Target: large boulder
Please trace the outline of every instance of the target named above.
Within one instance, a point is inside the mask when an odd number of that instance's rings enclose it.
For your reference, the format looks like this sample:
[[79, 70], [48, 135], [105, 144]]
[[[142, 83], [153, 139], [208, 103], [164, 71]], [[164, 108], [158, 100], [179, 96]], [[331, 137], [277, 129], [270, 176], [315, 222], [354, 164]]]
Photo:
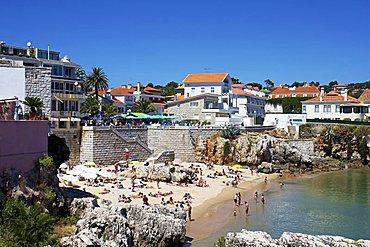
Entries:
[[150, 164], [150, 165], [137, 168], [136, 173], [137, 178], [146, 178], [148, 179], [155, 180], [159, 179], [160, 181], [167, 182], [188, 182], [195, 178], [196, 174], [191, 170], [184, 167], [161, 164]]
[[63, 238], [61, 241], [62, 246], [120, 246], [124, 247], [129, 246], [161, 246], [165, 247], [170, 246], [182, 246], [185, 238], [185, 221], [186, 213], [182, 208], [165, 206], [155, 206], [151, 207], [128, 204], [121, 206], [114, 206], [107, 204], [97, 205], [95, 199], [75, 199], [72, 205], [71, 211], [79, 213], [82, 217], [77, 223], [75, 234], [69, 237]]

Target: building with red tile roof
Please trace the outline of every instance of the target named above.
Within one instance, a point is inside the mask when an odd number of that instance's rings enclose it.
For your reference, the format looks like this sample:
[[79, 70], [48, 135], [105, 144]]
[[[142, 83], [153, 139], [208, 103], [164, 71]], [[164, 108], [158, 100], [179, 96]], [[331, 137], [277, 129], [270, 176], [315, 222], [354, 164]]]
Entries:
[[269, 98], [276, 98], [295, 97], [315, 97], [319, 95], [320, 94], [320, 90], [315, 86], [311, 86], [307, 85], [300, 87], [287, 87], [283, 85], [280, 85], [280, 86], [276, 88], [270, 93]]

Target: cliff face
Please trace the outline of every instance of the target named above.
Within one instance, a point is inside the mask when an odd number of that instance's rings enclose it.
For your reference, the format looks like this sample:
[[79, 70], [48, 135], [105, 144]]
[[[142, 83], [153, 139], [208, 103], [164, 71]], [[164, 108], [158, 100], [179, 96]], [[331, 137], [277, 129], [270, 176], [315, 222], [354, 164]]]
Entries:
[[127, 204], [122, 206], [113, 206], [108, 203], [105, 205], [98, 205], [96, 199], [90, 198], [84, 199], [75, 199], [71, 205], [71, 213], [80, 213], [81, 219], [77, 222], [75, 234], [69, 237], [63, 238], [61, 241], [62, 246], [119, 246], [126, 247], [135, 246], [142, 247], [147, 246], [149, 247], [160, 246], [164, 247], [169, 246], [173, 247], [182, 246], [185, 238], [185, 211], [179, 208], [164, 206], [156, 206], [152, 207]]
[[368, 247], [370, 246], [370, 240], [354, 240], [338, 236], [318, 235], [318, 236], [296, 233], [284, 232], [279, 239], [273, 239], [270, 235], [265, 232], [257, 231], [248, 231], [244, 229], [240, 232], [234, 233], [228, 233], [225, 239], [225, 247], [246, 246], [273, 246], [277, 247], [290, 246], [320, 246], [324, 247], [328, 246], [355, 247], [355, 246]]
[[197, 145], [195, 149], [195, 156], [197, 161], [209, 163], [212, 162], [219, 165], [237, 163], [243, 163], [253, 166], [257, 166], [264, 162], [272, 163], [276, 165], [297, 164], [309, 166], [312, 162], [311, 157], [293, 146], [290, 145], [282, 139], [274, 137], [268, 134], [260, 133], [246, 133], [248, 134], [243, 134], [234, 139], [225, 139], [218, 134], [206, 139], [198, 139]]

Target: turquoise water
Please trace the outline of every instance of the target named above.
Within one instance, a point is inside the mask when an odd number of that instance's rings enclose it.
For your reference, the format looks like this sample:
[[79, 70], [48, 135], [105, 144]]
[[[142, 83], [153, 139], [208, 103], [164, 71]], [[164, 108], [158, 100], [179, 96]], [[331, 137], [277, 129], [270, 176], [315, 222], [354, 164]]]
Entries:
[[192, 246], [211, 246], [221, 236], [231, 231], [239, 231], [243, 228], [250, 230], [258, 230], [268, 232], [272, 237], [277, 238], [285, 231], [298, 232], [310, 234], [339, 235], [354, 239], [370, 239], [370, 169], [356, 169], [329, 173], [313, 177], [285, 182], [282, 190], [278, 185], [264, 192], [266, 200], [265, 206], [253, 199], [249, 200], [250, 206], [250, 212], [248, 217], [245, 216], [244, 207], [237, 209], [238, 216], [232, 216], [232, 211], [230, 214], [230, 222], [221, 230], [216, 232], [205, 240], [194, 243]]

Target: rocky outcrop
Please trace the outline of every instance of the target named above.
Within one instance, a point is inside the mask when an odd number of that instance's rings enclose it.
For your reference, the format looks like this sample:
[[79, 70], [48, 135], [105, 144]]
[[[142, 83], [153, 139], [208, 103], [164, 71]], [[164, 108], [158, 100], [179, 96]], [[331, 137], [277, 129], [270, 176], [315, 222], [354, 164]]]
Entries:
[[317, 236], [305, 234], [297, 233], [284, 232], [279, 239], [273, 239], [268, 233], [259, 231], [248, 231], [244, 229], [240, 232], [234, 233], [228, 233], [225, 239], [226, 247], [235, 247], [256, 246], [254, 247], [263, 246], [282, 247], [289, 246], [296, 247], [301, 246], [306, 247], [313, 246], [328, 247], [332, 246], [343, 247], [353, 247], [357, 246], [364, 247], [370, 247], [370, 240], [354, 240], [338, 236], [318, 235]]
[[120, 246], [124, 247], [135, 246], [142, 247], [147, 246], [151, 247], [158, 246], [166, 247], [167, 246], [182, 246], [185, 236], [185, 212], [182, 208], [163, 206], [142, 206], [127, 204], [122, 206], [102, 205], [96, 205], [96, 200], [92, 198], [85, 199], [76, 199], [71, 204], [71, 212], [79, 212], [83, 217], [77, 222], [75, 234], [71, 236], [63, 238], [61, 241], [62, 246]]
[[150, 165], [137, 168], [136, 173], [137, 178], [145, 178], [153, 180], [155, 180], [159, 179], [160, 181], [169, 182], [189, 182], [196, 177], [196, 174], [191, 170], [184, 167], [171, 165], [159, 164], [150, 164]]
[[253, 166], [257, 166], [264, 162], [272, 163], [276, 168], [280, 169], [281, 165], [290, 164], [303, 164], [309, 167], [313, 161], [309, 155], [303, 153], [298, 149], [290, 145], [283, 139], [277, 138], [265, 133], [246, 133], [248, 134], [243, 134], [234, 139], [226, 139], [219, 135], [215, 135], [205, 140], [198, 140], [195, 150], [195, 154], [197, 161], [204, 162], [212, 162], [219, 165], [234, 163], [243, 163]]

